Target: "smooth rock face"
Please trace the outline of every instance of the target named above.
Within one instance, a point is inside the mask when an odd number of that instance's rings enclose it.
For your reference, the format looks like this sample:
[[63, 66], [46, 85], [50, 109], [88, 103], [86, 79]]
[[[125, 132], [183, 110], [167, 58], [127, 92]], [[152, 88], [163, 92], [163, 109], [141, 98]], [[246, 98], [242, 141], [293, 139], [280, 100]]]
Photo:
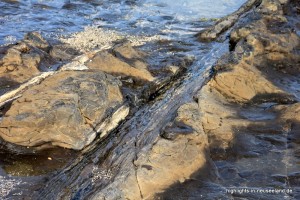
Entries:
[[134, 49], [127, 43], [126, 43], [122, 45], [117, 45], [112, 51], [112, 53], [108, 51], [103, 51], [98, 53], [88, 62], [85, 64], [91, 69], [95, 69], [103, 71], [111, 74], [131, 77], [137, 79], [137, 80], [152, 81], [155, 79], [147, 69], [147, 65], [142, 59], [143, 53], [139, 52]]
[[123, 102], [122, 94], [119, 89], [120, 82], [111, 76], [100, 72], [78, 72], [61, 72], [50, 77], [45, 80], [39, 85], [34, 86], [23, 93], [22, 97], [14, 101], [9, 109], [5, 114], [1, 122], [0, 135], [3, 139], [13, 143], [25, 146], [35, 146], [50, 143], [50, 144], [73, 149], [81, 149], [93, 141], [96, 135], [95, 131], [98, 124], [102, 121], [119, 105]]

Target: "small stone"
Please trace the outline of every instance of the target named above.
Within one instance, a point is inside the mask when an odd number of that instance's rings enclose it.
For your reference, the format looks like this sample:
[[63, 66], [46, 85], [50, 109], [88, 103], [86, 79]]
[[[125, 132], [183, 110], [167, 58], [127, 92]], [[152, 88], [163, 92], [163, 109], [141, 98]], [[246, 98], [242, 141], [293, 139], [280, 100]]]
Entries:
[[11, 65], [9, 65], [8, 67], [7, 65], [7, 70], [12, 71], [16, 68], [15, 67]]
[[173, 74], [175, 74], [179, 71], [179, 67], [177, 66], [168, 66], [168, 70]]
[[184, 183], [185, 182], [185, 178], [180, 178], [179, 181], [180, 183]]

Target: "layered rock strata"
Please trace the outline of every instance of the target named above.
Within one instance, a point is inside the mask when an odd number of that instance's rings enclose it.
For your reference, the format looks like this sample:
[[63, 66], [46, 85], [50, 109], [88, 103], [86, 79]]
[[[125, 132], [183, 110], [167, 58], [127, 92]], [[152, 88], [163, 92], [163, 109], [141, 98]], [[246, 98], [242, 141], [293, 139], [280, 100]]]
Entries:
[[[183, 199], [200, 197], [206, 199], [241, 198], [254, 199], [260, 198], [265, 199], [299, 198], [299, 142], [299, 91], [295, 88], [299, 88], [300, 57], [299, 16], [300, 1], [292, 1], [285, 2], [274, 0], [263, 0], [261, 4], [241, 19], [230, 33], [231, 52], [220, 59], [214, 68], [214, 74], [210, 81], [200, 90], [197, 96], [199, 118], [198, 122], [201, 129], [208, 137], [209, 155], [216, 167], [210, 170], [216, 172], [216, 179], [212, 180], [202, 175], [197, 175], [192, 179], [184, 183], [177, 183], [164, 192], [159, 198], [164, 199]], [[290, 189], [290, 193], [270, 193], [248, 192], [240, 193], [229, 189], [242, 189], [240, 188], [253, 189], [257, 188], [268, 189]], [[213, 30], [217, 27], [212, 27], [208, 31]]]
[[[128, 43], [117, 46], [112, 50], [94, 52], [74, 58], [79, 53], [63, 44], [51, 45], [39, 34], [34, 32], [26, 35], [21, 42], [1, 48], [1, 65], [2, 71], [1, 78], [4, 93], [1, 97], [2, 115], [0, 135], [6, 141], [20, 145], [30, 147], [52, 145], [80, 150], [91, 143], [98, 133], [103, 137], [110, 131], [117, 126], [120, 121], [125, 119], [129, 112], [129, 108], [125, 104], [121, 90], [122, 83], [119, 79], [105, 73], [110, 73], [117, 76], [123, 73], [128, 76], [146, 81], [153, 81], [154, 77], [150, 73], [143, 58], [145, 54], [137, 51]], [[90, 58], [92, 62], [87, 62]]]
[[47, 143], [58, 146], [76, 149], [81, 149], [92, 142], [96, 136], [98, 124], [108, 117], [113, 110], [115, 108], [123, 103], [123, 98], [119, 88], [121, 83], [113, 77], [100, 72], [91, 71], [83, 72], [66, 71], [54, 75], [46, 79], [40, 84], [32, 87], [24, 92], [21, 97], [15, 100], [3, 117], [1, 124], [0, 133], [1, 137], [9, 142], [25, 146], [36, 146]]
[[[295, 145], [299, 142], [298, 125], [299, 92], [298, 90], [300, 62], [299, 48], [300, 41], [299, 30], [299, 2], [295, 1], [283, 2], [272, 0], [265, 0], [248, 9], [251, 13], [246, 13], [241, 17], [237, 16], [235, 27], [230, 34], [230, 52], [219, 60], [213, 68], [214, 75], [194, 98], [196, 102], [191, 102], [180, 107], [175, 120], [166, 126], [150, 149], [138, 153], [134, 162], [135, 169], [123, 180], [124, 184], [119, 185], [121, 180], [112, 182], [118, 188], [109, 190], [103, 189], [103, 196], [98, 193], [92, 199], [114, 199], [118, 198], [131, 199], [219, 199], [239, 196], [253, 198], [271, 198], [273, 194], [235, 194], [226, 192], [224, 188], [241, 187], [282, 188], [286, 189], [293, 186], [297, 192], [298, 163], [298, 154], [299, 148]], [[284, 194], [277, 194], [277, 198], [283, 198]], [[247, 5], [253, 5], [254, 1], [249, 1]], [[298, 196], [296, 191], [292, 196]]]
[[[1, 79], [3, 83], [3, 94], [0, 98], [1, 114], [2, 115], [0, 133], [1, 138], [9, 142], [19, 145], [31, 147], [44, 146], [57, 146], [79, 150], [90, 144], [95, 138], [97, 134], [104, 137], [122, 121], [129, 113], [128, 103], [134, 104], [143, 98], [147, 98], [158, 88], [163, 87], [165, 77], [160, 77], [159, 81], [150, 73], [147, 54], [131, 46], [129, 42], [120, 41], [111, 48], [98, 49], [79, 56], [77, 51], [64, 44], [49, 44], [39, 33], [33, 32], [26, 35], [23, 41], [1, 48], [1, 67], [3, 71]], [[185, 68], [185, 66], [173, 72], [174, 76]], [[15, 68], [10, 70], [11, 65]], [[126, 84], [125, 88], [122, 82]]]

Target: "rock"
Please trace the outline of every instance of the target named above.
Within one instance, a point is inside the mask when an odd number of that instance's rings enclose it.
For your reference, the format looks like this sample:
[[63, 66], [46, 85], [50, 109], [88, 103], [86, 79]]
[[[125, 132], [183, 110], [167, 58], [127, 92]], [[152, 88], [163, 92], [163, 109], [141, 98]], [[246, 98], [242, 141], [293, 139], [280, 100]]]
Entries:
[[13, 45], [10, 45], [5, 47], [1, 47], [0, 54], [0, 79], [8, 81], [0, 81], [0, 88], [10, 86], [12, 85], [6, 85], [7, 82], [11, 82], [18, 83], [23, 83], [33, 77], [40, 74], [41, 71], [47, 71], [56, 70], [55, 67], [57, 67], [57, 62], [47, 53], [43, 50], [49, 48], [49, 44], [37, 33], [30, 33], [25, 36], [24, 42], [23, 40]]
[[46, 52], [48, 52], [50, 48], [50, 44], [42, 37], [40, 33], [36, 32], [30, 32], [26, 34], [24, 38], [24, 42], [25, 42], [31, 46], [34, 46]]
[[[300, 38], [291, 29], [291, 27], [286, 25], [287, 22], [281, 21], [283, 13], [279, 1], [274, 0], [264, 0], [256, 10], [262, 11], [262, 17], [233, 30], [230, 36], [231, 44], [235, 44], [231, 53], [225, 56], [216, 64], [214, 77], [199, 91], [198, 101], [201, 113], [204, 131], [209, 135], [213, 135], [214, 140], [221, 145], [223, 140], [225, 147], [234, 137], [234, 127], [240, 126], [244, 127], [249, 126], [249, 120], [243, 119], [239, 116], [239, 112], [235, 105], [258, 104], [265, 102], [274, 102], [284, 104], [295, 103], [295, 94], [293, 89], [282, 83], [283, 81], [283, 74], [288, 74], [290, 79], [298, 79], [289, 76], [294, 76], [299, 73], [300, 56], [296, 53], [300, 43]], [[273, 23], [280, 25], [271, 29], [268, 24], [269, 20]]]
[[[285, 189], [299, 184], [299, 168], [298, 163], [300, 119], [299, 115], [300, 109], [300, 95], [296, 88], [300, 87], [299, 79], [300, 61], [300, 37], [294, 32], [299, 16], [291, 7], [295, 7], [295, 1], [290, 1], [285, 6], [284, 1], [270, 0], [263, 0], [261, 5], [252, 11], [258, 13], [261, 17], [243, 22], [233, 28], [230, 35], [231, 51], [216, 63], [213, 76], [200, 90], [196, 99], [198, 103], [198, 114], [186, 115], [187, 120], [197, 119], [199, 126], [199, 131], [207, 135], [208, 141], [209, 156], [216, 165], [219, 179], [213, 182], [213, 187], [211, 181], [202, 174], [184, 183], [175, 184], [166, 190], [166, 194], [160, 199], [174, 198], [181, 199], [227, 199], [232, 197], [221, 191], [214, 191], [218, 187], [230, 188], [235, 186], [252, 187], [267, 187], [275, 188], [279, 186]], [[242, 198], [249, 199], [260, 198], [258, 194], [246, 194], [239, 194]], [[284, 15], [283, 6], [290, 7], [288, 14]], [[171, 134], [165, 135], [169, 141], [174, 138]], [[273, 179], [280, 174], [281, 182]], [[266, 194], [265, 199], [273, 197]], [[217, 194], [219, 198], [212, 198]], [[159, 155], [164, 153], [160, 150]]]
[[233, 128], [235, 125], [239, 125], [243, 124], [245, 127], [248, 123], [246, 120], [238, 119], [238, 113], [233, 108], [219, 92], [213, 89], [211, 85], [206, 85], [199, 91], [198, 98], [199, 112], [202, 114], [198, 114], [201, 116], [199, 120], [202, 124], [202, 128], [205, 133], [211, 138], [210, 143], [210, 148], [221, 148], [225, 149], [229, 147], [230, 142], [234, 139], [234, 132]]
[[[255, 21], [242, 27], [237, 28], [232, 31], [230, 37], [233, 53], [227, 55], [227, 58], [224, 63], [215, 67], [217, 74], [209, 83], [209, 87], [212, 88], [235, 102], [245, 102], [249, 101], [258, 95], [267, 94], [287, 95], [283, 88], [278, 87], [277, 81], [278, 77], [275, 74], [279, 71], [292, 74], [299, 72], [299, 67], [294, 66], [292, 63], [299, 63], [299, 56], [296, 55], [295, 51], [299, 48], [300, 42], [299, 37], [292, 31], [291, 27], [286, 25], [288, 23], [283, 21], [277, 16], [282, 16], [282, 12], [272, 13], [272, 17], [270, 18], [270, 13], [266, 12], [261, 19]], [[261, 11], [261, 8], [275, 9], [282, 9], [278, 1], [263, 1], [262, 5], [256, 9]], [[270, 27], [270, 19], [275, 26], [277, 27]], [[229, 58], [235, 58], [234, 62], [225, 62], [231, 60]], [[271, 70], [275, 72], [270, 74]]]
[[112, 49], [112, 53], [119, 59], [124, 61], [132, 66], [137, 69], [144, 70], [148, 71], [147, 70], [148, 67], [145, 61], [146, 53], [137, 50], [132, 47], [130, 42], [126, 42], [117, 45]]
[[76, 56], [79, 55], [79, 52], [76, 50], [72, 48], [68, 45], [64, 44], [57, 44], [52, 46], [49, 53], [51, 57], [52, 57], [57, 60], [63, 61], [67, 61], [72, 59]]
[[123, 103], [123, 98], [119, 88], [120, 82], [111, 76], [100, 72], [91, 71], [87, 72], [61, 72], [45, 79], [41, 84], [32, 87], [24, 92], [22, 96], [13, 102], [10, 108], [5, 114], [1, 122], [0, 135], [3, 139], [9, 142], [24, 146], [37, 146], [49, 143], [53, 145], [80, 150], [92, 142], [96, 136], [96, 131], [103, 120], [110, 116], [115, 109]]
[[282, 15], [283, 13], [281, 4], [280, 0], [262, 0], [262, 2], [258, 8], [258, 10], [259, 12], [264, 14], [267, 15], [265, 14], [278, 15]]
[[[280, 173], [286, 170], [287, 166], [285, 162], [288, 151], [287, 143], [288, 137], [294, 140], [288, 144], [296, 146], [299, 129], [298, 116], [298, 106], [292, 106], [299, 101], [294, 88], [299, 88], [298, 64], [299, 50], [299, 38], [288, 25], [288, 17], [281, 14], [282, 7], [271, 1], [269, 3], [265, 2], [266, 9], [260, 13], [258, 18], [252, 19], [233, 28], [230, 39], [232, 44], [231, 52], [216, 63], [213, 76], [199, 92], [194, 102], [185, 104], [178, 109], [176, 119], [165, 126], [153, 143], [143, 147], [138, 139], [130, 141], [134, 151], [125, 155], [133, 159], [133, 167], [128, 161], [124, 171], [118, 171], [115, 179], [106, 187], [99, 190], [91, 195], [95, 199], [160, 199], [158, 194], [170, 191], [163, 199], [226, 199], [233, 196], [224, 193], [224, 188], [240, 185], [251, 187], [258, 185], [262, 187], [268, 183], [273, 184], [271, 177], [272, 173]], [[288, 75], [292, 82], [285, 82], [284, 74]], [[255, 12], [265, 7], [257, 8], [253, 7]], [[117, 163], [124, 163], [121, 158]], [[274, 15], [268, 11], [274, 10]], [[124, 59], [125, 55], [118, 58]], [[293, 165], [297, 164], [292, 160]]]
[[218, 38], [219, 35], [223, 33], [230, 28], [238, 21], [240, 16], [245, 13], [252, 9], [254, 7], [260, 4], [262, 0], [250, 0], [248, 1], [240, 7], [240, 9], [232, 14], [217, 21], [215, 25], [207, 29], [205, 29], [198, 34], [197, 33], [198, 40], [206, 42], [212, 41]]
[[242, 26], [242, 27], [235, 29], [230, 33], [230, 43], [236, 45], [241, 38], [245, 38], [253, 31], [251, 30], [256, 30], [260, 32], [262, 29], [266, 29], [266, 24], [262, 21], [256, 21], [245, 25], [244, 23]]
[[172, 66], [168, 66], [167, 69], [169, 71], [173, 74], [177, 74], [179, 72], [180, 68], [177, 66], [176, 66], [170, 65]]
[[273, 84], [261, 74], [261, 72], [252, 65], [244, 61], [242, 61], [236, 65], [231, 66], [230, 70], [223, 72], [218, 73], [208, 84], [210, 88], [212, 88], [225, 96], [229, 100], [236, 102], [246, 102], [250, 100], [259, 94], [272, 93], [284, 94], [285, 92]]
[[[199, 169], [203, 167], [207, 164], [207, 150], [208, 144], [207, 135], [205, 135], [201, 128], [199, 110], [198, 104], [194, 103], [188, 103], [179, 108], [177, 113], [178, 115], [175, 119], [173, 127], [177, 126], [178, 128], [172, 129], [173, 133], [177, 135], [174, 140], [170, 140], [162, 138], [158, 138], [157, 140], [150, 150], [146, 152], [140, 152], [137, 157], [138, 157], [134, 162], [136, 169], [136, 174], [131, 174], [128, 178], [128, 183], [120, 188], [124, 193], [124, 198], [131, 199], [152, 199], [157, 193], [162, 192], [167, 188], [174, 184], [191, 178], [193, 174]], [[131, 189], [136, 181], [138, 185], [137, 190]], [[190, 127], [188, 132], [186, 132], [186, 126]]]
[[6, 79], [17, 82], [21, 83], [27, 80], [31, 77], [35, 75], [39, 74], [38, 66], [41, 60], [41, 56], [34, 51], [30, 51], [30, 47], [24, 43], [22, 43], [12, 46], [8, 49], [7, 50], [2, 58], [2, 62], [0, 75], [2, 79]]
[[[162, 122], [155, 119], [153, 124], [149, 124], [139, 117], [145, 115], [136, 115], [137, 123], [128, 122], [124, 127], [120, 127], [120, 133], [125, 132], [121, 139], [116, 138], [114, 144], [117, 144], [109, 154], [96, 155], [94, 164], [107, 169], [112, 169], [113, 178], [108, 180], [104, 177], [93, 185], [87, 180], [80, 182], [87, 186], [78, 191], [77, 184], [73, 184], [73, 198], [81, 198], [86, 195], [81, 191], [87, 191], [88, 199], [157, 199], [158, 194], [170, 191], [163, 199], [225, 199], [232, 198], [233, 194], [227, 194], [224, 190], [235, 186], [252, 187], [287, 187], [288, 177], [293, 177], [292, 183], [296, 185], [297, 174], [293, 173], [299, 171], [296, 158], [292, 154], [299, 155], [299, 124], [298, 115], [299, 87], [299, 38], [291, 28], [290, 16], [284, 16], [275, 0], [263, 4], [258, 8], [253, 7], [253, 11], [259, 16], [246, 20], [238, 26], [234, 26], [230, 39], [232, 44], [231, 52], [220, 60], [213, 69], [212, 78], [202, 87], [194, 101], [180, 106], [174, 120], [166, 120]], [[132, 68], [133, 64], [129, 62], [138, 57], [133, 51], [125, 52], [113, 51], [106, 51], [105, 55], [126, 63]], [[258, 199], [262, 194], [246, 194], [235, 194], [244, 199]], [[282, 174], [282, 184], [272, 178], [275, 174]], [[266, 199], [271, 199], [274, 195], [265, 194]], [[161, 110], [157, 109], [155, 114], [160, 115]], [[71, 192], [59, 197], [70, 196]], [[174, 113], [164, 110], [167, 106], [161, 109], [167, 113]], [[192, 99], [188, 94], [186, 99]], [[109, 143], [108, 149], [112, 149]]]
[[147, 66], [142, 59], [143, 55], [142, 53], [135, 50], [127, 43], [123, 45], [118, 45], [113, 49], [111, 53], [105, 50], [98, 53], [88, 62], [85, 64], [91, 69], [95, 69], [103, 71], [111, 74], [124, 76], [128, 76], [137, 79], [135, 80], [152, 81], [155, 79], [147, 69]]
[[[118, 58], [123, 59], [125, 59], [129, 61], [131, 60], [134, 61], [139, 60], [143, 61], [146, 55], [147, 54], [143, 52], [135, 49], [135, 48], [132, 47], [130, 42], [123, 42], [125, 43], [121, 43], [114, 46], [112, 50], [113, 54], [115, 54]], [[137, 65], [136, 68], [139, 68]], [[142, 66], [141, 68], [143, 68]]]

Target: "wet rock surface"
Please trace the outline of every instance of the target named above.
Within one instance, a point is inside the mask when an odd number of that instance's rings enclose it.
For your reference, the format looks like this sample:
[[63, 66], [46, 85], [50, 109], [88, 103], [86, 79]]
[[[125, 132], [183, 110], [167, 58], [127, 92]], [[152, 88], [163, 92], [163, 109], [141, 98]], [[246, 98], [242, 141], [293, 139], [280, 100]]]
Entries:
[[209, 28], [204, 30], [197, 34], [198, 39], [203, 42], [207, 42], [215, 40], [223, 33], [235, 25], [242, 15], [261, 3], [263, 1], [259, 0], [250, 0], [243, 4], [240, 9], [230, 15], [227, 16], [221, 19], [216, 22], [216, 25], [212, 26]]
[[[300, 191], [299, 186], [299, 88], [299, 2], [295, 0], [285, 1], [263, 0], [261, 1], [249, 1], [238, 11], [199, 34], [200, 40], [208, 41], [220, 38], [228, 30], [229, 44], [206, 44], [212, 49], [205, 52], [204, 56], [191, 66], [192, 60], [183, 53], [189, 48], [195, 48], [200, 56], [199, 49], [192, 45], [162, 40], [142, 48], [133, 47], [130, 43], [122, 41], [117, 43], [111, 48], [90, 52], [44, 77], [19, 92], [17, 97], [5, 104], [1, 111], [3, 115], [0, 128], [1, 137], [10, 142], [0, 141], [0, 155], [13, 154], [11, 158], [3, 156], [0, 173], [0, 194], [8, 198], [49, 199], [240, 199], [298, 199]], [[79, 53], [65, 45], [49, 48], [47, 42], [34, 34], [27, 37], [28, 43], [62, 61], [73, 57], [63, 56], [60, 49], [69, 49], [71, 54]], [[33, 157], [43, 164], [53, 163], [42, 171], [40, 165], [28, 163]], [[54, 145], [82, 151], [62, 150], [64, 154], [57, 153], [57, 149], [52, 150]], [[281, 192], [256, 192], [256, 189], [277, 189]], [[255, 192], [242, 192], [234, 191], [243, 188], [250, 189]], [[60, 162], [63, 156], [69, 157], [66, 162]], [[8, 142], [32, 147], [19, 147]]]
[[123, 103], [123, 98], [119, 88], [120, 83], [112, 77], [99, 72], [61, 72], [46, 79], [40, 84], [31, 88], [22, 94], [22, 96], [13, 102], [1, 121], [1, 137], [10, 142], [25, 146], [35, 146], [47, 143], [67, 148], [80, 149], [92, 142], [96, 135], [97, 125], [109, 116], [109, 110], [113, 111], [118, 106]]
[[[136, 191], [132, 190], [132, 184], [126, 184], [120, 188], [124, 193], [124, 198], [135, 199], [140, 199], [138, 198], [147, 199], [152, 198], [155, 194], [163, 191], [171, 185], [179, 181], [183, 183], [186, 179], [190, 179], [193, 173], [198, 169], [207, 165], [207, 148], [208, 142], [206, 134], [203, 133], [198, 123], [199, 118], [198, 105], [195, 103], [190, 103], [179, 108], [177, 115], [172, 125], [172, 129], [166, 127], [164, 131], [176, 136], [173, 139], [161, 137], [157, 138], [151, 149], [146, 152], [138, 152], [137, 159], [133, 162], [136, 169], [136, 180], [138, 187]], [[99, 199], [99, 197], [95, 197], [94, 199]], [[187, 126], [189, 130], [187, 133]]]
[[[253, 12], [259, 13], [260, 17], [247, 22], [242, 22], [232, 30], [230, 36], [231, 44], [234, 44], [230, 53], [219, 60], [214, 68], [215, 72], [213, 77], [199, 92], [197, 98], [201, 117], [199, 121], [202, 125], [203, 131], [207, 134], [209, 143], [209, 155], [217, 168], [211, 170], [216, 172], [215, 180], [210, 180], [201, 174], [186, 182], [176, 184], [157, 197], [161, 199], [211, 199], [215, 198], [222, 199], [284, 199], [299, 199], [299, 182], [295, 175], [299, 172], [299, 159], [296, 155], [299, 150], [296, 144], [298, 140], [298, 110], [299, 104], [298, 91], [294, 90], [298, 86], [300, 63], [299, 47], [300, 39], [294, 29], [294, 20], [299, 18], [299, 14], [291, 9], [300, 5], [298, 1], [291, 1], [281, 4], [283, 2], [264, 0]], [[264, 192], [255, 191], [259, 189], [274, 189], [278, 191]]]
[[125, 76], [137, 79], [137, 80], [152, 81], [155, 79], [147, 69], [147, 64], [143, 61], [143, 57], [142, 53], [135, 50], [128, 42], [124, 44], [117, 45], [110, 51], [112, 52], [107, 51], [103, 51], [96, 54], [86, 65], [91, 69], [97, 69], [109, 73], [117, 75]]
[[[142, 102], [154, 98], [166, 90], [169, 80], [173, 79], [186, 70], [193, 60], [181, 55], [174, 60], [172, 55], [160, 55], [164, 60], [163, 64], [152, 61], [155, 55], [147, 54], [132, 45], [128, 42], [120, 41], [111, 48], [104, 50], [95, 50], [80, 56], [78, 51], [65, 44], [54, 42], [50, 44], [37, 33], [30, 33], [25, 36], [24, 40], [14, 45], [2, 47], [3, 59], [3, 67], [7, 66], [9, 62], [17, 67], [14, 76], [10, 76], [9, 72], [5, 71], [2, 76], [8, 76], [15, 87], [10, 87], [6, 81], [2, 84], [8, 88], [0, 98], [1, 109], [0, 154], [2, 159], [0, 175], [4, 185], [0, 185], [1, 195], [10, 198], [17, 196], [32, 196], [30, 198], [41, 198], [33, 196], [41, 194], [28, 192], [42, 189], [44, 184], [59, 170], [63, 171], [72, 165], [76, 166], [82, 159], [84, 153], [89, 152], [104, 138], [109, 137], [109, 133], [119, 125], [129, 114], [129, 106], [140, 106]], [[95, 165], [82, 165], [83, 169], [91, 167], [92, 171], [81, 172], [89, 174], [88, 178], [92, 176], [92, 183], [97, 182], [105, 176], [109, 179], [113, 176], [111, 170], [102, 169]], [[23, 54], [33, 60], [36, 52], [39, 61], [31, 63], [34, 70], [29, 70], [22, 58]], [[158, 188], [163, 190], [174, 180], [170, 179], [167, 183]], [[17, 50], [13, 52], [20, 57], [15, 58], [15, 54], [9, 55], [10, 49]], [[20, 69], [25, 66], [26, 78]], [[164, 72], [159, 75], [160, 67]], [[15, 177], [10, 179], [7, 174]], [[186, 172], [185, 178], [191, 172]], [[145, 46], [145, 49], [154, 47]], [[25, 190], [19, 187], [26, 186]], [[161, 48], [157, 42], [157, 48]], [[83, 150], [77, 152], [72, 150]], [[26, 50], [22, 49], [22, 44]], [[172, 158], [175, 163], [176, 158]], [[62, 153], [58, 153], [61, 149]], [[150, 191], [149, 195], [153, 195]]]
[[[4, 87], [10, 88], [1, 98], [2, 113], [1, 130], [1, 138], [9, 142], [24, 146], [32, 146], [51, 145], [75, 149], [82, 149], [93, 141], [99, 131], [102, 138], [128, 115], [129, 109], [127, 103], [134, 105], [143, 99], [151, 98], [151, 94], [165, 85], [169, 77], [175, 76], [189, 65], [189, 61], [183, 61], [172, 74], [161, 75], [159, 80], [154, 82], [155, 78], [147, 68], [151, 61], [144, 52], [132, 46], [130, 42], [120, 41], [110, 49], [104, 50], [95, 50], [84, 55], [75, 57], [79, 53], [67, 44], [55, 43], [51, 45], [37, 32], [25, 34], [24, 40], [16, 44], [3, 47], [3, 68], [13, 64], [17, 69], [11, 73], [4, 70], [3, 76], [12, 78], [3, 82]], [[43, 72], [42, 68], [48, 68], [45, 63], [52, 67], [60, 63], [60, 68], [52, 69], [48, 72]], [[15, 89], [7, 83], [15, 84]], [[31, 65], [27, 66], [27, 59]], [[36, 57], [38, 61], [33, 61]], [[47, 58], [49, 62], [44, 61]], [[182, 69], [178, 68], [183, 65]]]
[[66, 51], [66, 46], [63, 54], [62, 52], [62, 45], [50, 45], [38, 32], [32, 32], [25, 35], [24, 40], [7, 46], [0, 47], [0, 64], [1, 68], [0, 77], [0, 91], [2, 94], [8, 91], [38, 75], [46, 71], [54, 71], [58, 69], [58, 67], [63, 64], [59, 61], [66, 60], [70, 60], [76, 55], [76, 51], [72, 50]]

